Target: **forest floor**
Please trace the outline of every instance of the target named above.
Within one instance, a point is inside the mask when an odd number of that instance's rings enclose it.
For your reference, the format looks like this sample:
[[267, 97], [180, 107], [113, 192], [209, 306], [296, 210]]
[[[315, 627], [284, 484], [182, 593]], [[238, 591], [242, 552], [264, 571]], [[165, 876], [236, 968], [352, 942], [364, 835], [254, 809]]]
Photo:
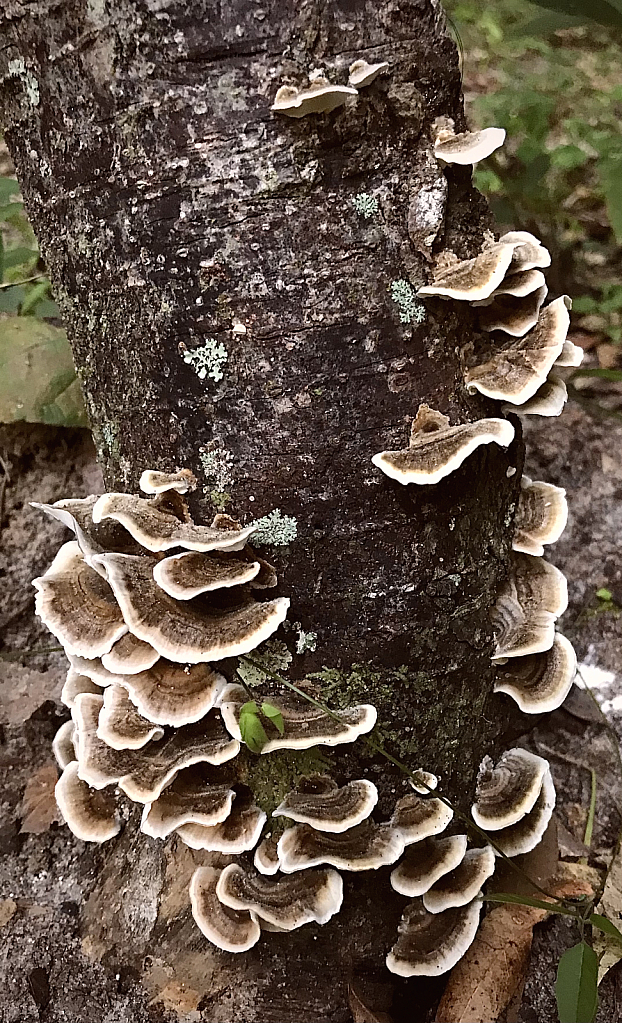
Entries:
[[[35, 617], [31, 579], [45, 570], [65, 536], [63, 528], [28, 507], [30, 499], [43, 502], [101, 491], [102, 483], [88, 432], [18, 424], [0, 429], [0, 448], [6, 476], [0, 487], [1, 554], [0, 559], [0, 778], [0, 937], [0, 1023], [191, 1023], [210, 1019], [208, 991], [176, 978], [166, 952], [171, 925], [158, 928], [158, 897], [149, 887], [152, 841], [137, 833], [125, 850], [125, 860], [137, 866], [123, 909], [126, 918], [144, 939], [135, 946], [106, 947], [100, 941], [107, 910], [105, 893], [116, 878], [103, 878], [101, 849], [79, 842], [59, 822], [51, 794], [56, 775], [50, 747], [53, 734], [68, 714], [58, 699], [66, 668], [64, 655], [50, 650], [54, 642]], [[596, 692], [610, 723], [622, 737], [622, 560], [622, 423], [571, 401], [561, 419], [534, 419], [527, 425], [527, 474], [567, 488], [570, 510], [569, 525], [550, 558], [568, 576], [570, 604], [560, 626], [576, 647], [584, 678]], [[558, 794], [557, 814], [562, 858], [576, 861], [580, 855], [591, 792], [591, 769], [596, 773], [597, 800], [590, 864], [603, 869], [610, 861], [621, 821], [622, 779], [612, 751], [611, 736], [586, 693], [575, 687], [563, 709], [537, 720], [523, 740], [551, 761]], [[571, 921], [558, 915], [537, 926], [522, 1002], [506, 1019], [521, 1023], [556, 1023], [554, 988], [556, 963], [564, 949], [578, 940]], [[598, 1023], [622, 1019], [622, 966], [612, 968], [602, 984]], [[180, 900], [174, 927], [191, 933], [189, 907]], [[201, 963], [201, 937], [191, 938], [194, 961]], [[611, 602], [595, 596], [602, 589], [611, 592]], [[114, 934], [114, 919], [106, 924]]]

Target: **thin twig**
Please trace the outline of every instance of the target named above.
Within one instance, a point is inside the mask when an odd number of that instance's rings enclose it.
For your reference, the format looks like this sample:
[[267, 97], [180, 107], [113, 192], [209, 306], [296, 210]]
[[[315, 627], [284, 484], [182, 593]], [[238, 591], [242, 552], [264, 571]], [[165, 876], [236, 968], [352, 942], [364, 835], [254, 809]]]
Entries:
[[4, 290], [9, 288], [24, 285], [44, 278], [48, 275], [45, 273], [40, 273], [19, 281], [13, 282], [9, 282], [0, 284], [0, 290]]

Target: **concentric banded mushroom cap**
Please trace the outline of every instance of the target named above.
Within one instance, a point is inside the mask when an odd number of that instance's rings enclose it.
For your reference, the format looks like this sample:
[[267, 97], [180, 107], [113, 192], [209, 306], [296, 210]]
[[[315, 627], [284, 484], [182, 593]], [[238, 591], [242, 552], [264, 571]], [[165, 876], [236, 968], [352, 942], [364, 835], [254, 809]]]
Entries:
[[369, 816], [378, 800], [378, 790], [372, 782], [362, 779], [350, 782], [341, 788], [335, 787], [323, 792], [305, 791], [303, 787], [289, 793], [273, 813], [273, 816], [283, 816], [300, 823], [305, 823], [322, 832], [341, 833], [359, 824]]
[[102, 694], [101, 687], [97, 684], [89, 677], [79, 672], [73, 666], [69, 668], [61, 694], [61, 702], [70, 709], [72, 709], [77, 695], [82, 692], [86, 692], [98, 695]]
[[538, 268], [548, 268], [551, 264], [551, 257], [549, 252], [535, 236], [529, 232], [523, 231], [513, 231], [502, 235], [498, 242], [502, 244], [512, 244], [516, 246], [513, 256], [512, 265], [512, 273]]
[[401, 483], [435, 484], [458, 468], [474, 450], [482, 444], [495, 443], [506, 448], [514, 439], [514, 427], [505, 419], [485, 419], [474, 422], [450, 426], [448, 417], [424, 404], [419, 409], [412, 424], [409, 448], [397, 451], [385, 451], [375, 455], [371, 461], [387, 475]]
[[512, 296], [516, 298], [523, 298], [539, 290], [545, 286], [546, 282], [544, 274], [539, 269], [529, 269], [531, 270], [518, 271], [507, 275], [496, 290], [491, 299], [485, 301], [489, 302], [502, 295]]
[[278, 846], [278, 840], [270, 834], [264, 837], [255, 850], [253, 861], [255, 867], [261, 874], [268, 875], [273, 875], [277, 873], [279, 869]]
[[264, 920], [282, 930], [290, 931], [311, 922], [326, 924], [341, 907], [343, 896], [343, 886], [341, 877], [335, 870], [327, 869], [306, 871], [300, 874], [272, 880], [263, 875], [249, 873], [238, 864], [233, 863], [224, 868], [217, 885], [217, 896], [223, 904], [237, 910], [246, 910], [257, 915], [260, 921]]
[[405, 846], [438, 834], [445, 830], [453, 818], [453, 810], [442, 800], [435, 798], [424, 798], [414, 793], [409, 793], [398, 800], [391, 818], [391, 826], [401, 837]]
[[423, 795], [427, 795], [431, 790], [435, 790], [438, 786], [439, 779], [437, 775], [422, 769], [416, 769], [411, 772], [409, 783], [416, 793]]
[[270, 636], [285, 619], [290, 599], [282, 597], [261, 603], [245, 595], [231, 597], [233, 604], [229, 610], [204, 598], [198, 603], [188, 601], [177, 602], [160, 588], [153, 579], [154, 559], [116, 554], [102, 554], [94, 559], [104, 567], [126, 623], [134, 635], [153, 646], [164, 658], [180, 663], [195, 663], [216, 660], [249, 652]]
[[167, 473], [157, 470], [146, 469], [141, 475], [139, 483], [140, 488], [145, 494], [156, 495], [172, 490], [184, 494], [197, 488], [197, 479], [189, 469], [182, 469], [174, 473]]
[[179, 772], [172, 782], [161, 794], [158, 799], [145, 805], [142, 817], [141, 830], [146, 834], [154, 838], [164, 839], [175, 830], [185, 824], [198, 824], [204, 827], [212, 827], [223, 822], [231, 813], [235, 792], [225, 784], [210, 783], [199, 768], [190, 768]]
[[556, 361], [555, 365], [561, 367], [572, 367], [576, 368], [580, 366], [583, 360], [585, 352], [581, 346], [575, 344], [567, 338], [560, 355]]
[[482, 762], [477, 780], [476, 800], [472, 807], [472, 816], [477, 825], [487, 831], [498, 831], [520, 821], [533, 807], [541, 790], [545, 773], [550, 769], [546, 760], [521, 748], [513, 748], [503, 754], [495, 766], [488, 756]]
[[566, 610], [568, 599], [566, 579], [560, 571], [541, 558], [514, 552], [511, 562], [511, 575], [502, 586], [492, 611], [493, 627], [497, 644], [493, 660], [524, 656], [545, 651], [552, 647], [555, 636], [555, 620]]
[[257, 527], [251, 526], [238, 529], [224, 529], [198, 525], [180, 520], [176, 515], [154, 501], [123, 493], [106, 493], [97, 500], [92, 510], [93, 522], [97, 524], [109, 518], [120, 522], [136, 541], [149, 551], [160, 552], [176, 547], [194, 551], [229, 550], [240, 549]]
[[510, 269], [516, 244], [493, 243], [474, 258], [456, 263], [435, 278], [432, 284], [424, 286], [417, 291], [418, 296], [436, 296], [472, 302], [489, 298], [501, 283]]
[[510, 857], [526, 854], [534, 849], [541, 841], [548, 827], [556, 803], [556, 794], [550, 770], [547, 770], [544, 775], [542, 786], [533, 808], [519, 822], [494, 833], [495, 844], [501, 852]]
[[112, 646], [128, 629], [112, 590], [104, 578], [87, 564], [76, 541], [71, 541], [61, 547], [47, 572], [42, 576], [33, 580], [33, 585], [36, 589], [35, 612], [47, 627], [68, 651], [89, 658], [97, 657], [109, 651]]
[[538, 289], [529, 293], [523, 297], [517, 297], [497, 291], [491, 304], [481, 309], [479, 316], [479, 323], [483, 330], [490, 332], [497, 330], [518, 338], [522, 337], [537, 324], [540, 311], [548, 292], [546, 283]]
[[278, 841], [278, 852], [280, 868], [284, 873], [291, 873], [324, 864], [330, 865], [338, 869], [357, 871], [375, 869], [395, 862], [403, 852], [404, 842], [400, 833], [389, 824], [374, 824], [368, 820], [340, 835], [317, 831], [306, 824], [298, 824], [286, 830]]
[[361, 59], [356, 61], [350, 65], [348, 84], [351, 88], [360, 89], [369, 86], [378, 76], [387, 73], [390, 64], [386, 61], [374, 64], [370, 64], [366, 61]]
[[486, 158], [503, 145], [506, 134], [505, 129], [490, 127], [474, 132], [467, 132], [451, 135], [447, 133], [440, 133], [434, 144], [434, 156], [445, 164], [473, 165]]
[[126, 689], [119, 685], [113, 684], [104, 689], [102, 710], [100, 710], [97, 737], [115, 750], [133, 750], [142, 748], [151, 740], [160, 740], [164, 734], [164, 729], [142, 717], [130, 699]]
[[76, 760], [75, 750], [73, 741], [74, 737], [75, 726], [73, 721], [69, 720], [59, 727], [53, 739], [52, 747], [53, 753], [59, 767], [63, 770], [72, 762]]
[[521, 405], [531, 398], [545, 381], [552, 367], [562, 351], [569, 325], [568, 309], [562, 296], [541, 309], [538, 321], [532, 330], [523, 337], [496, 351], [487, 362], [473, 367], [465, 375], [467, 390], [472, 393], [477, 391], [490, 398]]
[[558, 417], [563, 411], [568, 398], [566, 383], [555, 374], [551, 372], [532, 397], [522, 404], [518, 405], [507, 403], [502, 404], [502, 412], [506, 413], [512, 413], [519, 416], [538, 415], [545, 417]]
[[252, 850], [258, 842], [266, 820], [266, 814], [255, 805], [244, 805], [242, 801], [236, 800], [229, 814], [221, 823], [211, 826], [195, 823], [185, 823], [177, 828], [177, 833], [187, 845], [194, 849], [200, 849], [232, 855], [236, 855]]
[[221, 871], [209, 866], [201, 866], [193, 873], [189, 891], [193, 917], [204, 936], [217, 947], [228, 952], [245, 952], [256, 944], [260, 936], [260, 927], [256, 919], [251, 913], [235, 911], [223, 905], [217, 897], [216, 890]]
[[312, 113], [327, 113], [344, 104], [350, 97], [359, 95], [355, 87], [334, 85], [324, 78], [316, 78], [307, 88], [300, 90], [292, 86], [282, 86], [277, 92], [271, 110], [295, 118], [300, 118]]
[[102, 656], [102, 665], [113, 674], [135, 674], [150, 669], [160, 657], [159, 653], [149, 644], [139, 639], [128, 631], [112, 647], [110, 651]]
[[74, 759], [65, 768], [55, 787], [56, 800], [63, 818], [74, 835], [83, 841], [104, 842], [114, 837], [120, 830], [121, 824], [116, 812], [115, 797], [107, 793], [96, 792], [84, 781], [79, 778], [78, 764]]
[[103, 698], [88, 694], [80, 694], [76, 699], [73, 713], [77, 728], [77, 749], [80, 778], [97, 790], [116, 782], [133, 801], [145, 803], [153, 802], [181, 769], [202, 762], [218, 765], [232, 759], [239, 751], [239, 744], [227, 735], [218, 716], [212, 712], [201, 721], [181, 728], [169, 735], [138, 750], [115, 751], [97, 736], [99, 714], [103, 703]]
[[[270, 701], [282, 715], [285, 732], [281, 735], [269, 720], [263, 723], [269, 740], [261, 749], [261, 755], [280, 749], [304, 750], [317, 745], [331, 746], [352, 742], [362, 734], [369, 732], [375, 725], [377, 715], [376, 708], [371, 705], [359, 705], [336, 711], [333, 717], [301, 698], [276, 697]], [[231, 684], [223, 691], [219, 704], [224, 723], [230, 734], [241, 741], [239, 722], [240, 709], [248, 700], [247, 694], [241, 685]]]
[[387, 967], [393, 973], [403, 977], [420, 976], [439, 976], [449, 971], [462, 957], [473, 942], [478, 928], [482, 903], [478, 898], [466, 906], [453, 908], [437, 914], [428, 913], [420, 899], [407, 904], [398, 927], [398, 939], [387, 957]]
[[513, 542], [513, 550], [534, 556], [542, 556], [544, 552], [544, 544], [556, 543], [566, 527], [568, 515], [568, 507], [564, 489], [541, 481], [534, 481], [523, 475], [521, 482], [521, 490], [514, 522], [515, 531]]
[[440, 913], [452, 908], [466, 905], [475, 899], [486, 880], [495, 872], [495, 855], [493, 849], [488, 845], [481, 848], [468, 850], [460, 864], [453, 870], [443, 876], [423, 894], [423, 902], [426, 909], [433, 913]]
[[153, 572], [154, 579], [158, 586], [170, 596], [178, 600], [188, 600], [202, 593], [249, 583], [260, 573], [260, 562], [247, 561], [216, 554], [208, 554], [192, 551], [165, 558], [154, 565]]
[[408, 847], [403, 858], [391, 874], [391, 886], [398, 892], [411, 898], [423, 895], [431, 886], [443, 876], [458, 867], [465, 855], [467, 848], [467, 835], [456, 835], [444, 838], [427, 838]]
[[552, 647], [547, 651], [522, 657], [511, 658], [507, 663], [497, 667], [497, 676], [493, 691], [505, 693], [513, 698], [524, 714], [547, 713], [562, 705], [570, 690], [576, 673], [576, 655], [571, 643], [561, 633], [556, 633]]
[[99, 498], [96, 494], [83, 499], [68, 499], [58, 501], [51, 505], [31, 502], [31, 506], [43, 512], [50, 517], [60, 522], [73, 531], [81, 551], [87, 560], [93, 555], [107, 550], [122, 551], [128, 553], [140, 553], [139, 547], [131, 536], [119, 523], [112, 520], [97, 524], [93, 522], [92, 515], [93, 508]]

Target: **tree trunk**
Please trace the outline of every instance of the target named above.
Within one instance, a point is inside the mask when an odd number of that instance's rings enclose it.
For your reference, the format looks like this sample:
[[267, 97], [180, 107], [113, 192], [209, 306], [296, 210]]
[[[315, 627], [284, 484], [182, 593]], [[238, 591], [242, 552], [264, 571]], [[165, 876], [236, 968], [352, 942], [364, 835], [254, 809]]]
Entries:
[[[0, 109], [30, 215], [69, 334], [108, 488], [135, 490], [142, 468], [190, 466], [202, 482], [194, 517], [207, 522], [222, 507], [244, 523], [277, 509], [297, 521], [297, 539], [269, 551], [279, 573], [279, 592], [292, 597], [290, 621], [316, 636], [316, 649], [296, 654], [297, 629], [280, 632], [293, 654], [292, 680], [326, 669], [317, 690], [335, 705], [374, 702], [386, 747], [414, 768], [422, 766], [441, 774], [444, 792], [468, 806], [481, 755], [494, 749], [506, 712], [492, 696], [490, 609], [506, 566], [523, 453], [520, 439], [508, 451], [487, 444], [436, 487], [401, 486], [382, 475], [369, 461], [381, 449], [405, 447], [411, 419], [423, 400], [460, 423], [496, 413], [492, 402], [466, 395], [459, 351], [473, 339], [473, 314], [464, 302], [418, 304], [399, 281], [416, 286], [429, 279], [432, 249], [466, 258], [479, 250], [489, 219], [485, 203], [471, 185], [470, 168], [441, 169], [431, 154], [431, 122], [443, 114], [464, 128], [457, 54], [436, 0], [383, 0], [361, 6], [349, 0], [111, 0], [77, 4], [66, 0], [5, 0], [0, 61]], [[388, 871], [348, 876], [343, 911], [326, 926], [267, 936], [252, 951], [236, 957], [215, 951], [193, 926], [187, 903], [187, 881], [196, 857], [171, 842], [163, 848], [128, 827], [120, 839], [92, 855], [98, 871], [82, 918], [87, 950], [135, 965], [150, 993], [175, 984], [197, 993], [203, 1019], [213, 1021], [347, 1021], [347, 983], [361, 974], [393, 987], [393, 1013], [399, 1021], [409, 998], [423, 1002], [431, 985], [392, 978], [383, 967], [404, 902], [389, 886]], [[316, 67], [344, 85], [349, 64], [361, 58], [391, 65], [351, 106], [295, 120], [269, 112], [279, 84], [301, 85]], [[406, 789], [399, 773], [357, 743], [346, 756], [330, 755], [335, 771], [354, 778], [369, 772], [381, 791], [381, 817]], [[201, 379], [184, 353], [203, 350], [210, 372]]]

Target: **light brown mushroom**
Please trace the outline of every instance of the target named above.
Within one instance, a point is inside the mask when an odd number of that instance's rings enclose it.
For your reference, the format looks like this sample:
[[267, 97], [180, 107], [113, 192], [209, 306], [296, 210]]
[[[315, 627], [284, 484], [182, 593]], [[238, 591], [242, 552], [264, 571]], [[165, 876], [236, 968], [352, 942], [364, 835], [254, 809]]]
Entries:
[[325, 78], [320, 76], [302, 90], [292, 86], [281, 86], [277, 92], [271, 111], [295, 118], [300, 118], [312, 113], [327, 113], [343, 105], [349, 98], [358, 96], [357, 89], [349, 86], [334, 85]]
[[385, 61], [374, 64], [370, 64], [366, 61], [361, 59], [352, 63], [349, 68], [349, 74], [348, 85], [353, 88], [360, 89], [369, 86], [379, 76], [385, 74], [389, 68], [389, 63]]
[[221, 823], [211, 826], [193, 822], [181, 824], [176, 830], [186, 845], [194, 849], [199, 849], [231, 855], [236, 855], [251, 850], [257, 845], [267, 818], [265, 812], [255, 805], [246, 805], [238, 798], [234, 803], [228, 815]]
[[313, 779], [301, 779], [297, 789], [289, 793], [273, 813], [273, 816], [283, 816], [299, 823], [307, 823], [317, 830], [332, 833], [341, 833], [359, 824], [369, 816], [378, 800], [378, 790], [372, 782], [364, 779], [352, 781], [340, 788], [335, 784], [330, 788], [318, 791], [319, 786], [313, 783]]
[[235, 911], [223, 905], [217, 897], [216, 890], [221, 871], [209, 866], [201, 866], [193, 874], [189, 891], [193, 917], [204, 936], [213, 944], [225, 951], [235, 953], [247, 951], [256, 944], [260, 936], [260, 927], [255, 916], [251, 913]]
[[499, 242], [486, 247], [475, 258], [455, 263], [438, 275], [431, 284], [418, 289], [417, 296], [435, 296], [471, 302], [485, 300], [493, 294], [510, 270], [514, 253], [517, 243], [506, 244]]
[[286, 830], [278, 841], [278, 852], [280, 868], [284, 873], [291, 873], [324, 864], [340, 869], [352, 871], [371, 870], [395, 862], [403, 852], [404, 842], [400, 832], [389, 824], [375, 824], [367, 820], [341, 834], [333, 834], [317, 831], [306, 824], [298, 824]]
[[285, 619], [290, 599], [282, 597], [261, 604], [243, 592], [232, 591], [230, 611], [219, 602], [212, 604], [204, 596], [199, 603], [175, 601], [157, 585], [153, 577], [154, 558], [102, 553], [93, 559], [104, 566], [107, 578], [119, 604], [126, 623], [134, 635], [153, 646], [163, 657], [178, 663], [195, 663], [216, 660], [249, 652], [270, 636]]
[[489, 360], [468, 370], [465, 376], [466, 389], [472, 393], [478, 391], [488, 397], [521, 405], [534, 396], [539, 387], [544, 383], [553, 365], [561, 353], [569, 325], [568, 310], [563, 296], [541, 309], [536, 326], [523, 337], [494, 352]]
[[[304, 750], [317, 745], [331, 746], [353, 742], [362, 734], [369, 732], [375, 725], [377, 713], [373, 705], [359, 705], [336, 711], [333, 717], [301, 698], [292, 698], [278, 696], [270, 701], [282, 715], [284, 731], [281, 735], [271, 721], [267, 720], [263, 724], [269, 739], [261, 751], [261, 755], [280, 749]], [[225, 726], [233, 737], [241, 741], [239, 715], [241, 708], [249, 699], [242, 685], [231, 684], [223, 691], [219, 704]]]
[[447, 131], [439, 131], [434, 143], [434, 156], [446, 164], [473, 165], [486, 158], [503, 145], [506, 135], [505, 129], [490, 127], [474, 132], [469, 131], [457, 134]]
[[576, 368], [580, 366], [583, 360], [585, 352], [581, 346], [575, 344], [567, 338], [560, 355], [556, 361], [555, 365], [561, 367], [572, 367]]
[[518, 747], [506, 751], [495, 765], [490, 757], [485, 757], [480, 766], [476, 788], [476, 798], [471, 810], [473, 819], [478, 826], [486, 831], [495, 832], [517, 823], [533, 808], [541, 790], [545, 773], [550, 769], [547, 760]]
[[401, 797], [396, 803], [390, 822], [394, 830], [400, 835], [405, 846], [421, 841], [426, 838], [439, 834], [446, 829], [453, 817], [453, 810], [443, 800], [435, 798], [424, 798], [413, 792]]
[[514, 439], [514, 429], [509, 421], [501, 419], [486, 419], [450, 427], [448, 417], [422, 403], [412, 424], [409, 448], [396, 451], [383, 451], [373, 457], [372, 462], [388, 476], [405, 485], [409, 483], [433, 485], [457, 469], [475, 449], [484, 444], [495, 443], [506, 448]]
[[141, 824], [141, 831], [154, 838], [163, 839], [184, 824], [196, 824], [206, 827], [212, 827], [221, 823], [229, 817], [235, 796], [235, 791], [225, 784], [212, 782], [202, 767], [198, 765], [179, 772], [170, 784], [166, 787], [157, 800], [145, 804]]
[[549, 290], [545, 283], [543, 286], [523, 297], [517, 297], [497, 291], [491, 304], [481, 309], [479, 316], [479, 323], [483, 330], [490, 332], [497, 330], [514, 337], [521, 337], [537, 324], [540, 310]]
[[568, 398], [567, 385], [555, 373], [551, 372], [532, 397], [522, 404], [518, 405], [507, 403], [501, 406], [504, 413], [512, 413], [519, 416], [536, 415], [547, 417], [558, 417], [562, 413]]
[[475, 899], [486, 880], [495, 872], [495, 855], [493, 849], [488, 845], [481, 848], [468, 850], [460, 864], [450, 872], [445, 874], [423, 894], [423, 904], [429, 912], [440, 913], [452, 908], [466, 905]]
[[421, 900], [417, 899], [407, 905], [398, 928], [398, 939], [386, 959], [387, 968], [393, 973], [403, 977], [420, 976], [439, 976], [449, 971], [462, 957], [473, 942], [478, 928], [482, 904], [478, 898], [466, 906], [451, 908], [442, 913], [432, 914], [425, 909]]
[[534, 481], [523, 475], [521, 482], [521, 489], [514, 522], [515, 532], [512, 546], [513, 550], [535, 556], [543, 556], [545, 545], [557, 542], [566, 527], [568, 514], [568, 507], [564, 489], [541, 481]]
[[35, 611], [50, 631], [68, 651], [89, 658], [97, 657], [109, 651], [112, 646], [128, 629], [112, 590], [106, 581], [92, 568], [87, 564], [76, 541], [71, 541], [61, 547], [51, 565], [44, 575], [33, 580], [33, 585], [36, 589]]
[[153, 802], [181, 769], [203, 762], [215, 765], [221, 764], [235, 757], [239, 751], [239, 744], [227, 735], [218, 716], [212, 712], [199, 722], [179, 729], [167, 736], [138, 750], [114, 750], [97, 737], [98, 719], [104, 699], [90, 694], [81, 694], [76, 698], [73, 714], [77, 729], [77, 757], [79, 764], [79, 777], [95, 789], [100, 789], [115, 783], [134, 801], [144, 803]]
[[495, 844], [499, 850], [507, 856], [512, 857], [525, 854], [532, 851], [542, 839], [549, 825], [556, 802], [556, 794], [550, 770], [547, 770], [544, 774], [541, 790], [532, 809], [516, 823], [494, 833]]
[[158, 586], [170, 596], [178, 600], [188, 600], [202, 593], [240, 585], [251, 582], [260, 572], [260, 563], [232, 558], [226, 555], [208, 554], [192, 551], [168, 557], [156, 563], [153, 569], [153, 577]]
[[59, 727], [53, 739], [52, 747], [53, 753], [59, 767], [63, 770], [72, 762], [76, 760], [76, 755], [74, 745], [74, 736], [75, 726], [73, 721], [69, 720]]
[[271, 834], [269, 834], [264, 837], [255, 850], [253, 862], [255, 867], [261, 874], [268, 875], [273, 875], [277, 873], [279, 869], [278, 846], [278, 839]]
[[540, 557], [534, 557], [526, 554], [514, 553], [511, 560], [511, 574], [502, 586], [492, 611], [492, 618], [496, 641], [496, 647], [493, 660], [524, 656], [549, 650], [553, 644], [555, 635], [555, 621], [566, 610], [568, 599], [566, 579], [560, 571]]
[[105, 689], [103, 695], [103, 704], [100, 712], [97, 733], [98, 738], [115, 750], [133, 750], [142, 748], [151, 740], [160, 740], [164, 734], [164, 729], [142, 717], [131, 701], [126, 690], [121, 685], [112, 684]]
[[157, 470], [146, 469], [141, 475], [139, 483], [140, 488], [145, 494], [156, 495], [172, 490], [182, 494], [195, 490], [197, 486], [197, 479], [189, 469], [182, 469], [173, 473], [167, 473]]
[[512, 244], [516, 246], [513, 256], [511, 271], [512, 273], [538, 268], [548, 268], [551, 263], [551, 257], [549, 252], [535, 236], [529, 232], [523, 231], [512, 231], [500, 236], [499, 243]]
[[102, 691], [100, 686], [98, 685], [89, 677], [80, 673], [72, 666], [69, 670], [61, 694], [61, 702], [70, 709], [72, 709], [77, 695], [83, 692], [89, 692], [97, 695], [101, 695]]
[[498, 665], [494, 691], [505, 693], [513, 698], [523, 713], [531, 714], [548, 713], [562, 705], [572, 686], [576, 671], [576, 655], [571, 643], [561, 633], [556, 633], [552, 647], [546, 651], [521, 657], [513, 657], [505, 665]]
[[111, 839], [120, 831], [121, 823], [116, 811], [116, 803], [114, 797], [108, 793], [96, 792], [84, 781], [79, 776], [78, 762], [73, 760], [65, 768], [55, 787], [55, 797], [63, 819], [75, 836], [81, 840], [100, 843]]
[[103, 655], [101, 660], [104, 667], [113, 674], [135, 674], [147, 670], [153, 666], [159, 658], [159, 653], [149, 644], [137, 638], [132, 633], [128, 632], [113, 645], [109, 652]]
[[423, 895], [430, 887], [444, 875], [455, 869], [463, 861], [467, 848], [467, 835], [456, 835], [444, 838], [429, 837], [408, 847], [403, 858], [391, 874], [391, 886], [398, 892], [411, 898]]
[[[254, 525], [237, 529], [198, 525], [182, 520], [162, 503], [123, 493], [107, 493], [98, 498], [92, 509], [93, 523], [99, 523], [110, 518], [121, 523], [137, 542], [149, 551], [160, 552], [176, 547], [194, 551], [229, 550], [240, 549], [255, 529]], [[170, 495], [173, 491], [163, 495], [171, 500]]]
[[333, 869], [309, 870], [295, 876], [272, 879], [260, 874], [251, 874], [235, 862], [224, 868], [217, 884], [217, 895], [222, 903], [232, 909], [248, 911], [255, 914], [261, 921], [266, 921], [281, 930], [290, 931], [311, 922], [324, 925], [340, 910], [343, 898], [343, 886], [341, 876]]

